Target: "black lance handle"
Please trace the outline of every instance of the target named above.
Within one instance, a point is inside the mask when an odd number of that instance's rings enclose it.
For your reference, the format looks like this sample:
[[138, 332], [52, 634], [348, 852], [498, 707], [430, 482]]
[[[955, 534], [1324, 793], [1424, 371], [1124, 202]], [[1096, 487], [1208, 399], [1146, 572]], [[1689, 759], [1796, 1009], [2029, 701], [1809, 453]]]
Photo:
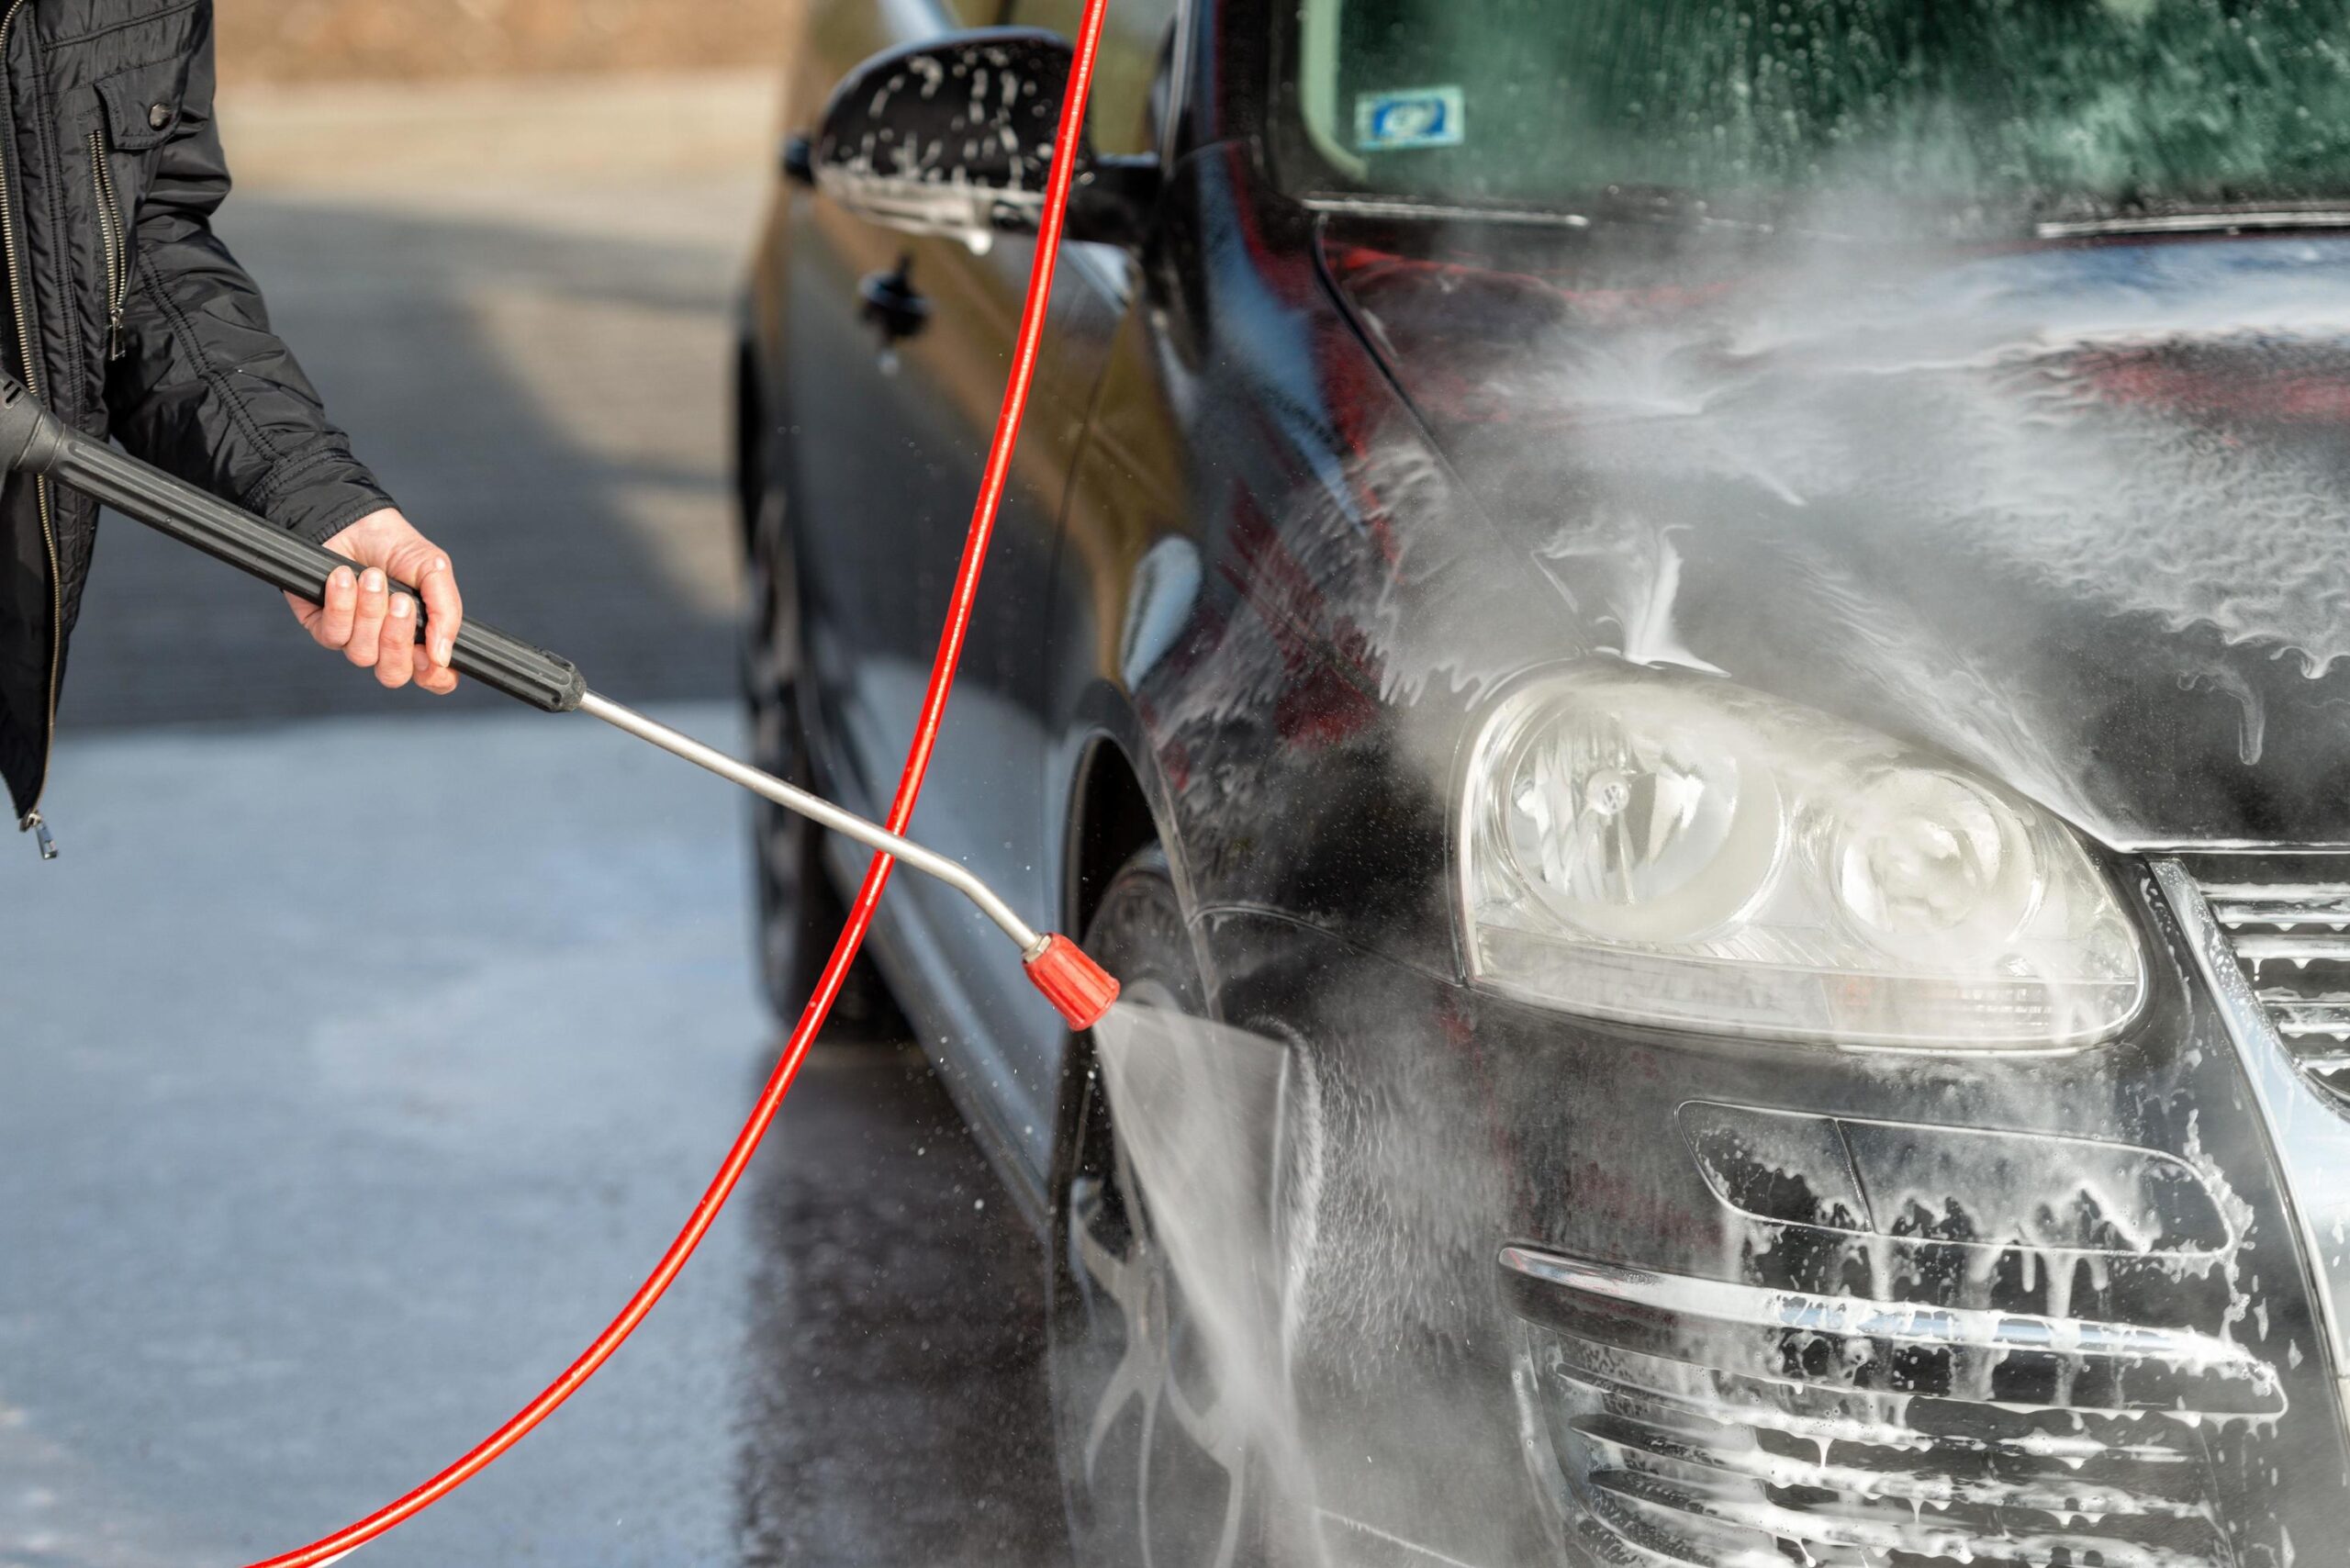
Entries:
[[[136, 520], [280, 589], [321, 603], [328, 576], [348, 560], [63, 425], [15, 378], [0, 377], [0, 467], [53, 477]], [[451, 663], [459, 673], [548, 712], [577, 709], [587, 690], [581, 673], [569, 661], [467, 617], [454, 643]], [[422, 638], [423, 605], [411, 585], [394, 582], [393, 588], [417, 597]]]

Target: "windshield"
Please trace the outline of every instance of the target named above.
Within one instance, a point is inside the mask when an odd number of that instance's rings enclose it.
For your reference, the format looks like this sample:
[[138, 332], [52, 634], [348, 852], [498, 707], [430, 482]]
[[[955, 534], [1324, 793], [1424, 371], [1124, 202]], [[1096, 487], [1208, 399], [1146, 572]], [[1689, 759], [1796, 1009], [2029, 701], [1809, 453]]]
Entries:
[[1776, 201], [1830, 190], [1880, 190], [1905, 201], [1970, 204], [2061, 216], [2323, 202], [2350, 191], [2350, 0], [1303, 0], [1292, 53], [1294, 119], [1281, 171], [1291, 185], [1428, 202], [1571, 206], [1610, 189]]

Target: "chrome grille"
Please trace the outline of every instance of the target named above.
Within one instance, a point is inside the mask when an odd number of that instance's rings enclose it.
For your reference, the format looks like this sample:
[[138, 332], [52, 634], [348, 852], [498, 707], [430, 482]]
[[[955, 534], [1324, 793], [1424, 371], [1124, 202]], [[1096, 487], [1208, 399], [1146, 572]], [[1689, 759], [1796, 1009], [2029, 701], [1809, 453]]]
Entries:
[[[2221, 1524], [2209, 1446], [2232, 1427], [2274, 1417], [2285, 1403], [2272, 1369], [2236, 1346], [2192, 1332], [1823, 1297], [1652, 1273], [1514, 1248], [1502, 1256], [1505, 1292], [1525, 1329], [1518, 1375], [1528, 1439], [1571, 1533], [1595, 1562], [1649, 1568], [2237, 1568], [2238, 1558]], [[2053, 1382], [2028, 1363], [2051, 1358], [2062, 1370]]]
[[2218, 924], [2229, 938], [2240, 968], [2290, 1055], [2304, 1073], [2340, 1100], [2350, 1103], [2350, 855], [2268, 856], [2209, 853], [2182, 857]]

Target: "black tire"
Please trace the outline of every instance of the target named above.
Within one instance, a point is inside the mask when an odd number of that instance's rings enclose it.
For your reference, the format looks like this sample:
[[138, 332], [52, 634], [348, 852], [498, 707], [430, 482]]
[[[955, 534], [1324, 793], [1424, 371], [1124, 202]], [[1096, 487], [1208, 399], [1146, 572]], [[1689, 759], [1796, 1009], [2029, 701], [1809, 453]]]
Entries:
[[[1058, 1449], [1076, 1561], [1083, 1568], [1240, 1568], [1267, 1562], [1262, 1470], [1241, 1440], [1205, 1425], [1222, 1406], [1197, 1358], [1185, 1356], [1189, 1312], [1153, 1241], [1149, 1199], [1138, 1184], [1087, 1041], [1079, 1041], [1063, 1093], [1054, 1186], [1055, 1239], [1049, 1278], [1048, 1350]], [[1155, 846], [1139, 853], [1112, 879], [1083, 940], [1087, 951], [1120, 978], [1130, 1002], [1203, 1012], [1203, 991], [1165, 857]]]
[[[779, 1022], [796, 1025], [846, 919], [846, 909], [822, 861], [821, 829], [762, 798], [753, 797], [751, 825], [756, 922], [755, 954], [760, 988]], [[747, 602], [742, 649], [742, 669], [754, 765], [806, 789], [812, 786], [799, 687], [801, 669], [798, 594], [782, 522], [780, 496], [746, 483], [744, 502], [757, 497], [758, 513], [747, 522]], [[860, 955], [846, 978], [830, 1015], [828, 1036], [901, 1041], [908, 1035], [901, 1016], [871, 958]]]

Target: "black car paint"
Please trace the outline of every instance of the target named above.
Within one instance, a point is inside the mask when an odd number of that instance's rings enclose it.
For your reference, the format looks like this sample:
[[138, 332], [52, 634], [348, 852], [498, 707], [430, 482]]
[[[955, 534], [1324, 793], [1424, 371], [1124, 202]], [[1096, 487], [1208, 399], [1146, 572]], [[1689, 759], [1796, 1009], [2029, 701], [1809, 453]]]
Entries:
[[[1670, 231], [1437, 226], [1306, 205], [1275, 188], [1262, 163], [1261, 83], [1280, 30], [1253, 6], [1191, 9], [1155, 226], [1137, 251], [1077, 246], [1064, 263], [1048, 351], [920, 836], [976, 866], [1040, 926], [1075, 928], [1083, 912], [1094, 769], [1127, 770], [1171, 862], [1219, 1017], [1288, 1043], [1319, 1090], [1332, 1150], [1315, 1204], [1382, 1241], [1375, 1266], [1339, 1249], [1303, 1260], [1294, 1395], [1315, 1430], [1344, 1436], [1316, 1455], [1315, 1498], [1330, 1527], [1479, 1564], [1549, 1561], [1579, 1527], [1564, 1498], [1528, 1478], [1530, 1414], [1511, 1391], [1531, 1330], [1495, 1277], [1494, 1252], [1514, 1240], [1673, 1274], [1930, 1305], [1974, 1282], [1998, 1311], [2195, 1327], [2300, 1371], [2281, 1415], [2213, 1427], [2209, 1459], [2236, 1560], [2279, 1562], [2343, 1529], [2350, 1476], [2313, 1279], [2273, 1149], [2182, 934], [2137, 860], [2110, 857], [2154, 963], [2153, 1002], [2120, 1040], [2032, 1058], [1920, 1058], [1711, 1041], [1576, 1021], [1481, 995], [1463, 981], [1451, 870], [1453, 773], [1483, 704], [1529, 668], [1626, 648], [1656, 560], [1547, 559], [1556, 530], [1619, 478], [1579, 465], [1573, 407], [1511, 393], [1530, 352], [1594, 334], [1572, 297], [1634, 295], [1635, 327], [1715, 308], [1751, 278], [1737, 243], [1692, 252]], [[1797, 519], [1800, 550], [1755, 522], [1799, 510], [1721, 476], [1678, 474], [1667, 453], [1632, 481], [1688, 502], [1673, 627], [1693, 655], [1748, 682], [1886, 729], [2046, 795], [2052, 777], [2014, 767], [2020, 729], [2049, 756], [2088, 758], [2047, 802], [2120, 849], [2188, 841], [2350, 840], [2329, 768], [2342, 673], [2303, 674], [2258, 641], [2065, 600], [2042, 579], [1953, 581], [1966, 553], [1874, 545], [1849, 512]], [[887, 236], [786, 190], [769, 223], [747, 298], [751, 401], [793, 524], [820, 779], [860, 810], [880, 810], [952, 568], [1028, 247]], [[1868, 1119], [2096, 1138], [2175, 1156], [2219, 1196], [2234, 1226], [2224, 1265], [2182, 1273], [2173, 1259], [2049, 1260], [1965, 1229], [1865, 1239], [1803, 1221], [1734, 1222], [1674, 1127], [1692, 1099]], [[1042, 1234], [1066, 1037], [1017, 986], [968, 913], [907, 886], [885, 902], [878, 952], [947, 1081]], [[856, 320], [856, 277], [906, 256], [934, 312], [891, 375]], [[843, 71], [894, 42], [878, 10], [845, 2], [819, 9], [791, 102], [810, 113]], [[1886, 625], [1919, 633], [1917, 659], [1864, 679]], [[1995, 1403], [2062, 1405], [2020, 1369]], [[2258, 363], [2205, 375], [2206, 401], [2267, 372]], [[2267, 746], [2244, 759], [2244, 702], [2266, 705]], [[1931, 1394], [1953, 1376], [1928, 1355], [1899, 1374]], [[1806, 569], [1840, 551], [1852, 575], [1830, 594]], [[1018, 19], [930, 11], [936, 27]]]

